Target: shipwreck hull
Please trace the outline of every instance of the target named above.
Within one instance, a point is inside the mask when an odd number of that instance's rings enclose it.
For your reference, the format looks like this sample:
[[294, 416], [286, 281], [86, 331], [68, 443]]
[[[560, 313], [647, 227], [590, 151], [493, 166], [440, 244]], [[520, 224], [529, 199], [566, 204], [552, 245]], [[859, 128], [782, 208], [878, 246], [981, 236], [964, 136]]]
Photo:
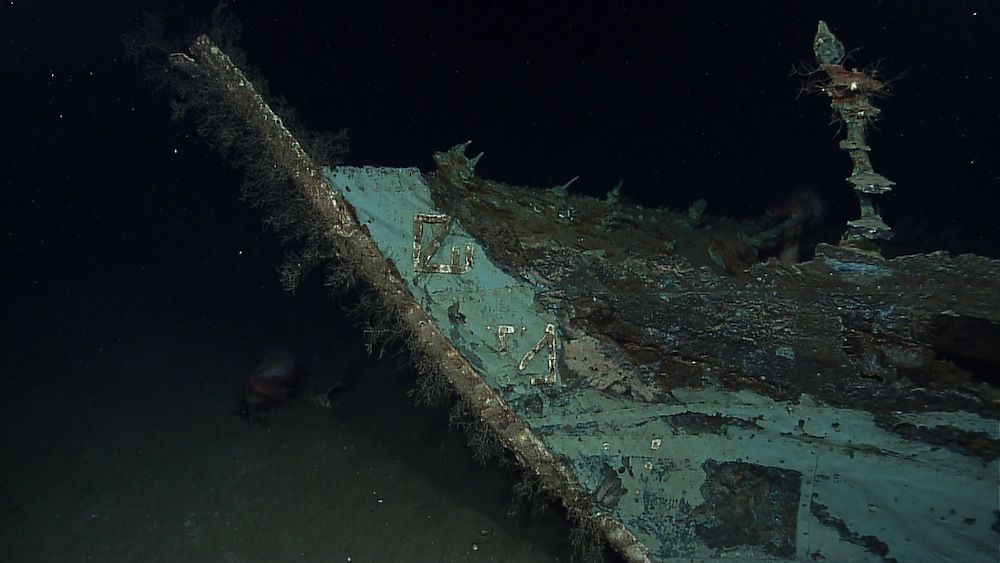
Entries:
[[[793, 269], [770, 262], [737, 279], [694, 267], [678, 255], [642, 256], [640, 246], [630, 257], [589, 259], [593, 250], [565, 249], [556, 243], [526, 258], [518, 277], [513, 264], [495, 263], [483, 243], [453, 221], [428, 262], [458, 256], [459, 271], [439, 272], [421, 265], [418, 217], [445, 217], [432, 198], [430, 185], [442, 181], [413, 169], [339, 167], [325, 172], [333, 188], [343, 194], [386, 258], [392, 262], [417, 302], [473, 368], [580, 483], [593, 514], [609, 516], [631, 532], [653, 560], [735, 558], [743, 560], [917, 560], [932, 552], [970, 561], [995, 551], [997, 405], [989, 402], [988, 388], [968, 377], [965, 391], [954, 380], [919, 386], [906, 380], [909, 371], [957, 370], [916, 339], [921, 324], [913, 315], [969, 315], [995, 322], [997, 311], [988, 294], [998, 272], [996, 262], [972, 257], [908, 257], [889, 262], [824, 247], [816, 260]], [[533, 194], [534, 206], [518, 207], [516, 196], [484, 183], [454, 198], [504, 201], [504, 213], [545, 214], [544, 197]], [[959, 295], [939, 286], [922, 296], [901, 290], [908, 283], [933, 284], [939, 278], [988, 285]], [[868, 368], [859, 365], [844, 338], [880, 335]], [[848, 318], [872, 314], [879, 318], [866, 334], [845, 324]], [[660, 275], [642, 291], [630, 277], [640, 270]], [[593, 308], [606, 301], [617, 307], [595, 324]], [[524, 220], [508, 224], [507, 242], [519, 240]], [[555, 364], [549, 362], [545, 328], [556, 327], [551, 343]], [[878, 284], [880, 299], [867, 303], [865, 286]], [[560, 251], [584, 254], [573, 260], [551, 258]], [[894, 292], [889, 309], [882, 302], [887, 289]], [[840, 314], [829, 315], [822, 294]], [[602, 279], [605, 270], [616, 270], [615, 279]]]
[[628, 560], [923, 560], [928, 556], [967, 561], [995, 558], [998, 534], [997, 489], [1000, 406], [997, 389], [1000, 264], [982, 257], [935, 254], [887, 260], [831, 246], [819, 247], [816, 259], [800, 265], [754, 264], [746, 225], [706, 220], [699, 211], [682, 214], [569, 195], [562, 189], [534, 190], [481, 180], [461, 146], [436, 156], [438, 171], [426, 175], [413, 168], [336, 167], [320, 170], [233, 62], [204, 35], [184, 54], [171, 54], [171, 64], [217, 94], [257, 140], [261, 153], [288, 177], [311, 210], [306, 219], [352, 277], [363, 280], [421, 358], [420, 366], [451, 384], [464, 404], [579, 524], [597, 531]]

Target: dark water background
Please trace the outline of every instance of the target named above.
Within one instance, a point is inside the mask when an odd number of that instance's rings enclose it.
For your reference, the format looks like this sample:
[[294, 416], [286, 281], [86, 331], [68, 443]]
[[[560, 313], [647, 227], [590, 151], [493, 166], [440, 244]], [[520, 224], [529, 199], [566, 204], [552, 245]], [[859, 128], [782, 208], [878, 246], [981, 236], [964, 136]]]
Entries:
[[[284, 252], [253, 211], [238, 201], [239, 175], [206, 148], [188, 123], [171, 123], [165, 99], [150, 90], [136, 67], [124, 60], [118, 39], [145, 9], [165, 11], [171, 21], [205, 21], [212, 3], [40, 3], [12, 1], [0, 5], [0, 74], [3, 80], [3, 316], [0, 322], [0, 436], [0, 559], [13, 561], [494, 560], [567, 560], [567, 527], [552, 512], [507, 518], [513, 475], [474, 463], [461, 435], [447, 430], [447, 412], [411, 405], [412, 372], [392, 359], [368, 359], [361, 332], [313, 279], [295, 297], [281, 292], [275, 270]], [[672, 3], [672, 9], [608, 8], [602, 2], [485, 8], [451, 5], [305, 2], [292, 7], [240, 1], [231, 8], [244, 21], [247, 56], [315, 129], [352, 128], [351, 164], [431, 167], [430, 153], [472, 138], [473, 149], [487, 151], [479, 170], [484, 177], [548, 188], [580, 174], [575, 190], [599, 196], [623, 179], [623, 195], [641, 203], [681, 208], [704, 196], [711, 212], [752, 217], [803, 185], [822, 193], [828, 209], [823, 235], [834, 241], [857, 204], [842, 180], [850, 171], [821, 96], [795, 97], [802, 80], [787, 76], [792, 65], [808, 61], [817, 18], [825, 18], [862, 66], [880, 59], [887, 76], [901, 75], [872, 139], [874, 168], [899, 184], [883, 211], [901, 237], [892, 252], [945, 250], [998, 256], [998, 181], [997, 6], [987, 2], [856, 2], [823, 12], [811, 3]], [[245, 379], [268, 348], [289, 348], [310, 369], [313, 384], [346, 383], [331, 411], [299, 403], [273, 413], [269, 432], [229, 415]]]

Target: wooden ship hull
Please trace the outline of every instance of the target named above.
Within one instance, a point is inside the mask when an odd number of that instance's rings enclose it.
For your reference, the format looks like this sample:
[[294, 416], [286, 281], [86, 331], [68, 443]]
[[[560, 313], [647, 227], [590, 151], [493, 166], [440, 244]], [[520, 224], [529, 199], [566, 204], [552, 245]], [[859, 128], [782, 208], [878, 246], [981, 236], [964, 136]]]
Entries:
[[209, 84], [266, 148], [266, 157], [289, 178], [308, 209], [302, 219], [338, 260], [337, 269], [371, 288], [380, 311], [414, 351], [424, 376], [447, 382], [476, 421], [477, 440], [501, 446], [524, 467], [535, 487], [562, 502], [574, 524], [601, 537], [628, 561], [715, 560], [986, 560], [996, 555], [998, 532], [997, 492], [1000, 404], [995, 375], [1000, 362], [1000, 261], [935, 253], [886, 260], [867, 252], [822, 244], [808, 263], [758, 262], [749, 225], [704, 217], [696, 207], [684, 214], [567, 194], [565, 189], [537, 190], [478, 178], [463, 144], [434, 156], [438, 169], [318, 166], [227, 56], [204, 35], [185, 54], [171, 54], [172, 65]]

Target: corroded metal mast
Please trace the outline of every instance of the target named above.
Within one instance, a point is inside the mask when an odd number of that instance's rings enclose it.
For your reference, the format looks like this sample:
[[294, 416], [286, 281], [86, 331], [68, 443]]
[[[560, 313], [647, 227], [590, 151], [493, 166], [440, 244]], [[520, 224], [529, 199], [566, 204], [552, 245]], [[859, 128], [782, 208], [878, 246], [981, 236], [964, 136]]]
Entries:
[[840, 244], [879, 254], [878, 241], [890, 239], [894, 235], [880, 215], [876, 196], [890, 192], [894, 182], [873, 171], [869, 155], [871, 149], [866, 142], [866, 132], [869, 123], [876, 119], [881, 111], [871, 103], [871, 97], [886, 94], [885, 85], [869, 73], [855, 69], [849, 71], [841, 64], [845, 56], [844, 46], [831, 32], [825, 22], [820, 20], [813, 45], [816, 61], [822, 71], [826, 73], [827, 79], [821, 88], [830, 98], [832, 107], [846, 127], [848, 136], [838, 144], [850, 155], [853, 165], [853, 173], [847, 180], [858, 195], [860, 206], [860, 217], [849, 222]]

